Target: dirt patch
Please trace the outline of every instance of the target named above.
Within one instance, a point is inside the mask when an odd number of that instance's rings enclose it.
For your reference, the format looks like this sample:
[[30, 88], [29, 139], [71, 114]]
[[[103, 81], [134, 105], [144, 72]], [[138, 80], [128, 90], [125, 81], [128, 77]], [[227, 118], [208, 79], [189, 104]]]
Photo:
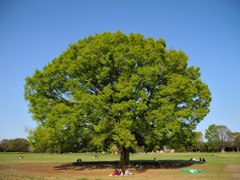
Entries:
[[[107, 176], [112, 173], [116, 169], [120, 169], [119, 162], [85, 162], [80, 165], [73, 163], [16, 163], [10, 164], [10, 163], [6, 166], [0, 168], [0, 170], [14, 170], [14, 172], [18, 173], [31, 174], [35, 176], [69, 176], [84, 177], [103, 176]], [[158, 168], [154, 162], [140, 162], [136, 162], [132, 162], [132, 166], [123, 168], [127, 169], [136, 176], [145, 176], [159, 175], [164, 173], [179, 172], [179, 168], [194, 168], [199, 169], [204, 166], [201, 164], [193, 164], [188, 162], [178, 161], [163, 161], [161, 164], [161, 168]], [[139, 168], [135, 168], [136, 164], [143, 165]]]
[[228, 172], [232, 173], [232, 177], [236, 179], [240, 179], [240, 165], [238, 164], [231, 164], [229, 165], [225, 168], [226, 173], [227, 172]]

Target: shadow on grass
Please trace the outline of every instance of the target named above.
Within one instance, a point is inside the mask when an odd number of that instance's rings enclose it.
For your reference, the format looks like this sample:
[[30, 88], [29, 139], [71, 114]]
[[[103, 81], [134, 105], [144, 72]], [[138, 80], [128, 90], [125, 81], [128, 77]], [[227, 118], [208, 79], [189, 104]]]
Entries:
[[[121, 167], [119, 163], [119, 161], [109, 161], [81, 162], [81, 164], [71, 163], [63, 164], [60, 166], [56, 166], [55, 169], [58, 170], [75, 170], [79, 171], [84, 170], [106, 169], [125, 169], [134, 169], [139, 172], [143, 172], [148, 169], [174, 169], [185, 168], [194, 164], [202, 164], [201, 162], [197, 162], [182, 160], [160, 160], [160, 167], [155, 164], [157, 163], [153, 160], [133, 160], [135, 161], [130, 161], [130, 165], [129, 166]], [[142, 165], [138, 168], [135, 168], [136, 165]]]

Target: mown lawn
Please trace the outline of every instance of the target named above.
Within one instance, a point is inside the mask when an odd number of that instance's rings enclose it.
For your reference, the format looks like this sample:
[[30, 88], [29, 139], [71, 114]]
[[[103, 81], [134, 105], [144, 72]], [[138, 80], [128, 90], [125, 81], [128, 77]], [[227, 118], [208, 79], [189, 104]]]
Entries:
[[[240, 179], [240, 153], [234, 152], [229, 153], [214, 153], [216, 155], [212, 157], [213, 153], [179, 153], [159, 154], [131, 154], [130, 159], [132, 163], [141, 163], [152, 162], [155, 157], [164, 165], [161, 170], [156, 169], [156, 171], [160, 171], [162, 172], [161, 176], [154, 174], [146, 174], [142, 173], [142, 176], [120, 177], [110, 177], [106, 176], [92, 177], [78, 177], [68, 176], [66, 170], [66, 175], [61, 177], [57, 176], [38, 177], [30, 174], [19, 173], [13, 169], [6, 168], [14, 165], [15, 164], [22, 164], [24, 167], [24, 163], [33, 163], [71, 163], [76, 162], [77, 159], [81, 158], [85, 162], [103, 162], [110, 161], [118, 163], [119, 159], [119, 155], [115, 155], [94, 153], [69, 153], [63, 154], [41, 153], [21, 153], [24, 157], [24, 159], [18, 159], [19, 153], [0, 153], [0, 180], [5, 179], [70, 179], [74, 179], [78, 180], [83, 179], [125, 179], [181, 179], [226, 179]], [[180, 172], [180, 168], [173, 165], [177, 162], [184, 163], [187, 165], [184, 168], [198, 167], [205, 174], [191, 174]], [[195, 163], [198, 165], [192, 164], [188, 164], [188, 160], [191, 158], [196, 158], [198, 161], [200, 157], [205, 158], [207, 162], [203, 164]], [[97, 160], [93, 157], [98, 154], [99, 158]]]

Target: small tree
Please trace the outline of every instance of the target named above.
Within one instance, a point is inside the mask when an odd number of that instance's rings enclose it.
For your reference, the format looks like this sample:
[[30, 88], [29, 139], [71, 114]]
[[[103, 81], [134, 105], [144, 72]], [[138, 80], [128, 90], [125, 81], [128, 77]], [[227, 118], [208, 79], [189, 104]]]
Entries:
[[15, 146], [14, 141], [15, 140], [11, 139], [10, 138], [8, 146], [8, 150], [11, 152], [14, 152], [15, 150]]
[[196, 143], [196, 147], [195, 145], [196, 153], [198, 151], [202, 151], [204, 144], [203, 140], [203, 136], [202, 132], [195, 132], [197, 142]]
[[3, 139], [2, 141], [1, 139], [0, 148], [2, 151], [7, 152], [8, 151], [9, 141], [8, 139]]
[[226, 147], [228, 142], [231, 142], [232, 138], [232, 132], [226, 127], [228, 126], [219, 125], [211, 124], [207, 130], [206, 129], [205, 137], [208, 141], [210, 147], [220, 149], [221, 152], [224, 152], [225, 147]]
[[239, 152], [240, 144], [240, 133], [235, 133], [234, 145], [237, 149], [237, 152]]
[[19, 152], [27, 152], [29, 148], [29, 144], [28, 141], [24, 138], [17, 138], [13, 140], [14, 146], [14, 151]]

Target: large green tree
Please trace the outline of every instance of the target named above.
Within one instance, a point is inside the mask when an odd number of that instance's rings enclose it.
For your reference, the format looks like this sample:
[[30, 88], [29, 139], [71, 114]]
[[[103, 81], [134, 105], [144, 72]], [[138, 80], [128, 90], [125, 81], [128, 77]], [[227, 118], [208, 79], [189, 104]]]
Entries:
[[87, 135], [96, 146], [103, 149], [113, 144], [117, 146], [120, 152], [120, 163], [129, 164], [129, 151], [140, 145], [151, 149], [165, 145], [178, 146], [188, 146], [193, 138], [193, 131], [196, 126], [206, 115], [209, 111], [209, 106], [211, 99], [208, 86], [201, 81], [199, 68], [187, 65], [188, 58], [182, 50], [166, 50], [166, 45], [163, 39], [144, 38], [141, 34], [132, 34], [128, 36], [119, 31], [115, 33], [97, 34], [81, 40], [73, 44], [57, 58], [44, 67], [42, 71], [36, 70], [34, 76], [26, 78], [25, 91], [25, 99], [29, 101], [29, 110], [40, 127], [49, 132], [53, 131], [55, 139], [49, 136], [48, 140], [59, 148], [69, 141], [82, 143], [81, 139]]

